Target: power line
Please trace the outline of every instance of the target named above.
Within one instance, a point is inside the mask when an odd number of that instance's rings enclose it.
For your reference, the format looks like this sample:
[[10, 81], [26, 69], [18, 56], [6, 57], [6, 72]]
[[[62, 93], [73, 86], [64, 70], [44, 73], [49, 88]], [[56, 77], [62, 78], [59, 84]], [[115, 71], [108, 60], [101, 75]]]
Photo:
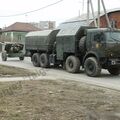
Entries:
[[42, 10], [57, 4], [65, 0], [60, 0], [58, 1], [45, 6], [38, 9], [26, 12], [17, 14], [9, 15], [4, 16], [0, 16], [1, 17], [12, 17], [24, 15], [28, 14]]

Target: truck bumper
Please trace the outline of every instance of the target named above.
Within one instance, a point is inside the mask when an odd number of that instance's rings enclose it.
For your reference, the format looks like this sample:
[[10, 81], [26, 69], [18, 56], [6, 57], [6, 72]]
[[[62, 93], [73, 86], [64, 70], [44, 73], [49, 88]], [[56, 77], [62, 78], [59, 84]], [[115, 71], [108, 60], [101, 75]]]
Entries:
[[119, 66], [120, 68], [120, 58], [111, 58], [113, 59], [109, 59], [108, 62], [108, 66]]
[[25, 55], [21, 52], [19, 53], [7, 53], [7, 56], [10, 57], [21, 57]]

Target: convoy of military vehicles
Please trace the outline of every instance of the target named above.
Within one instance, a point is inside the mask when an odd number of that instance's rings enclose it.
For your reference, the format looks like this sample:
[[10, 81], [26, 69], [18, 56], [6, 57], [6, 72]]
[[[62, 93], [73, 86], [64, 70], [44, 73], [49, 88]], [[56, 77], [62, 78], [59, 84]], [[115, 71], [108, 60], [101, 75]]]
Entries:
[[62, 66], [67, 71], [71, 73], [78, 73], [80, 69], [80, 68], [84, 68], [85, 73], [89, 76], [93, 77], [100, 76], [102, 68], [103, 69], [107, 69], [111, 75], [119, 75], [120, 73], [120, 31], [116, 29], [104, 28], [99, 28], [75, 25], [71, 25], [73, 26], [65, 26], [60, 27], [57, 29], [53, 30], [49, 30], [39, 31], [29, 32], [26, 36], [25, 44], [25, 48], [26, 54], [24, 55], [22, 49], [23, 51], [23, 44], [13, 43], [6, 43], [3, 48], [2, 55], [2, 60], [5, 61], [7, 60], [7, 57], [19, 57], [20, 60], [24, 60], [24, 56], [28, 56], [31, 57], [31, 60], [34, 66], [39, 67], [48, 68], [52, 66], [57, 67]]
[[53, 66], [58, 67], [56, 66], [61, 66], [69, 72], [71, 73], [75, 73], [79, 72], [80, 68], [82, 67], [87, 75], [93, 77], [99, 76], [101, 73], [101, 69], [107, 69], [111, 75], [119, 75], [120, 73], [120, 31], [118, 30], [106, 28], [95, 28], [83, 26], [74, 26], [72, 27], [66, 27], [58, 29], [41, 31], [29, 32], [26, 36], [25, 47], [27, 56], [31, 57], [31, 60], [34, 66], [39, 67], [47, 68]]

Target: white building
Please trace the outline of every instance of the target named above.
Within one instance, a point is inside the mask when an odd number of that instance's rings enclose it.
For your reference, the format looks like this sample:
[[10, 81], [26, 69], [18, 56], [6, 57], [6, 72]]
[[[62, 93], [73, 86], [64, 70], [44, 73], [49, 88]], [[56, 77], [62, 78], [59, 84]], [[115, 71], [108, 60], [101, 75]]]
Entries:
[[54, 21], [41, 21], [37, 23], [34, 22], [30, 24], [32, 24], [36, 27], [42, 30], [55, 29], [56, 25], [56, 22]]

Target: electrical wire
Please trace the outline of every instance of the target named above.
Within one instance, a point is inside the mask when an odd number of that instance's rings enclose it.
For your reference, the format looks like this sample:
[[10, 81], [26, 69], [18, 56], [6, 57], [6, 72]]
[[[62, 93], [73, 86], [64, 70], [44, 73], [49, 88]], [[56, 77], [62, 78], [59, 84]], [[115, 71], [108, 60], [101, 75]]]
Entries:
[[26, 12], [17, 14], [9, 15], [4, 16], [0, 16], [1, 17], [14, 17], [28, 14], [42, 10], [57, 4], [65, 0], [60, 0], [58, 1], [45, 6], [38, 9]]

